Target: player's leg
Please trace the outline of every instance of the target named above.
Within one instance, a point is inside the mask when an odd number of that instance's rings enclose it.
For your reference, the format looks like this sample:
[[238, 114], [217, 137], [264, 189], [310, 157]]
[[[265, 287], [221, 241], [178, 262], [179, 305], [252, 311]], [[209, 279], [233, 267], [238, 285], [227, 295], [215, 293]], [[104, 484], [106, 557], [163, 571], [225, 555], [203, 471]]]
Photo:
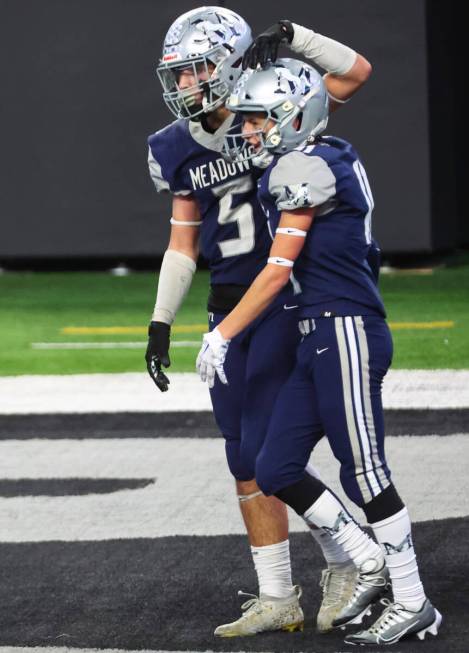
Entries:
[[[303, 614], [299, 605], [299, 589], [292, 585], [288, 532], [288, 519], [285, 504], [274, 497], [266, 497], [259, 489], [254, 478], [256, 456], [263, 442], [276, 397], [292, 366], [298, 337], [289, 315], [282, 310], [271, 312], [251, 328], [245, 335], [244, 344], [248, 349], [245, 377], [242, 381], [243, 403], [239, 468], [236, 482], [241, 511], [248, 534], [259, 587], [259, 599], [235, 622], [217, 627], [215, 634], [221, 636], [239, 636], [267, 630], [283, 629], [292, 630], [302, 627]], [[279, 354], [274, 367], [271, 353], [278, 350]], [[232, 386], [233, 380], [227, 367], [227, 375]]]
[[[378, 546], [355, 523], [340, 502], [319, 479], [310, 476], [305, 470], [312, 449], [323, 433], [323, 426], [320, 419], [315, 399], [315, 389], [307, 364], [303, 363], [308, 354], [308, 343], [302, 343], [299, 348], [299, 359], [296, 368], [278, 396], [266, 440], [257, 460], [256, 478], [261, 489], [267, 494], [274, 494], [294, 509], [310, 527], [314, 526], [326, 534], [359, 566], [371, 563], [380, 551]], [[356, 571], [349, 568], [349, 574], [342, 574], [340, 581], [336, 578], [334, 583], [327, 585], [326, 590], [330, 594], [325, 596], [324, 609], [318, 624], [319, 630], [323, 632], [329, 630], [336, 612], [347, 602], [354, 588]], [[332, 572], [338, 573], [339, 569], [332, 568]]]
[[[216, 422], [225, 440], [225, 450], [229, 469], [235, 480], [242, 476], [243, 472], [240, 457], [241, 431], [241, 421], [243, 401], [243, 382], [245, 375], [247, 356], [247, 348], [243, 341], [242, 334], [233, 340], [227, 353], [225, 364], [225, 369], [231, 381], [230, 385], [224, 385], [216, 378], [214, 386], [210, 390], [211, 401]], [[224, 315], [209, 313], [209, 327], [211, 331], [223, 319]]]
[[[263, 444], [278, 393], [286, 382], [294, 366], [297, 348], [301, 338], [294, 312], [283, 310], [283, 301], [281, 305], [257, 322], [251, 336], [246, 371], [246, 388], [242, 422], [241, 459], [254, 476], [257, 456]], [[268, 497], [269, 503], [277, 502], [277, 510], [284, 512], [284, 531], [279, 531], [276, 526], [281, 524], [270, 521], [271, 528], [260, 521], [256, 522], [251, 543], [256, 547], [282, 542], [287, 533], [287, 518], [285, 505], [273, 498]], [[328, 534], [312, 528], [311, 532], [315, 540], [319, 544], [328, 563], [342, 565], [350, 560], [344, 551], [340, 549]], [[320, 477], [317, 471], [310, 462], [306, 468], [310, 475]], [[264, 588], [260, 587], [261, 594]]]
[[[372, 644], [397, 642], [401, 637], [416, 633], [437, 632], [441, 617], [426, 598], [420, 578], [411, 535], [411, 525], [407, 510], [390, 480], [390, 472], [387, 466], [384, 451], [384, 424], [381, 397], [381, 385], [392, 358], [392, 342], [388, 327], [383, 320], [373, 317], [348, 317], [335, 319], [335, 330], [342, 377], [342, 410], [337, 404], [331, 405], [329, 397], [322, 396], [320, 410], [326, 417], [342, 413], [347, 423], [347, 439], [343, 437], [344, 429], [332, 418], [326, 426], [330, 442], [342, 465], [341, 476], [344, 488], [350, 498], [362, 507], [382, 549], [391, 580], [394, 603], [388, 607], [372, 628], [350, 636], [347, 642]], [[327, 362], [318, 358], [316, 368], [317, 377], [322, 379], [321, 368]], [[351, 601], [352, 612], [354, 602], [360, 603], [360, 586]], [[347, 616], [346, 610], [342, 616], [342, 622]]]

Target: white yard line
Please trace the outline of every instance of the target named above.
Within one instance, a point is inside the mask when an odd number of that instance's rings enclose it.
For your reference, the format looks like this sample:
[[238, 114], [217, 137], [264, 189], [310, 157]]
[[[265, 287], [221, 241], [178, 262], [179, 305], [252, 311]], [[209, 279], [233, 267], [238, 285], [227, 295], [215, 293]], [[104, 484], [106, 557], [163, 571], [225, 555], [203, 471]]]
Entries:
[[[144, 349], [147, 345], [147, 341], [140, 341], [136, 342], [128, 341], [124, 342], [39, 342], [31, 343], [31, 348], [37, 350], [76, 350], [111, 349]], [[200, 347], [201, 340], [195, 341], [171, 341], [171, 348], [191, 347]]]
[[[108, 648], [104, 649], [88, 648], [62, 647], [36, 647], [14, 646], [0, 646], [0, 653], [188, 653], [188, 651], [172, 651], [148, 649], [131, 650], [125, 649], [112, 649]], [[200, 650], [201, 653], [215, 653], [211, 650]], [[192, 653], [199, 653], [193, 649], [191, 649]], [[235, 653], [245, 653], [242, 651], [238, 651]]]
[[[53, 479], [152, 478], [156, 481], [144, 488], [122, 490], [105, 494], [93, 494], [74, 496], [19, 496], [0, 499], [0, 542], [101, 540], [172, 536], [209, 536], [245, 533], [232, 480], [226, 464], [223, 440], [181, 438], [137, 439], [37, 440], [0, 440], [0, 477], [5, 480], [30, 479]], [[386, 449], [394, 480], [415, 522], [469, 516], [467, 461], [469, 457], [469, 438], [467, 433], [442, 437], [437, 435], [392, 437], [388, 439]], [[311, 460], [325, 482], [344, 500], [358, 520], [363, 521], [363, 513], [346, 499], [339, 483], [339, 467], [325, 439], [318, 446]], [[305, 531], [304, 521], [290, 510], [290, 531]]]
[[[160, 393], [146, 373], [58, 375], [33, 375], [0, 377], [0, 414], [57, 413], [205, 411], [212, 409], [207, 386], [193, 373], [172, 373], [170, 368], [167, 372], [171, 382], [169, 392]], [[385, 408], [429, 408], [469, 408], [469, 370], [391, 370], [384, 381], [383, 400]]]

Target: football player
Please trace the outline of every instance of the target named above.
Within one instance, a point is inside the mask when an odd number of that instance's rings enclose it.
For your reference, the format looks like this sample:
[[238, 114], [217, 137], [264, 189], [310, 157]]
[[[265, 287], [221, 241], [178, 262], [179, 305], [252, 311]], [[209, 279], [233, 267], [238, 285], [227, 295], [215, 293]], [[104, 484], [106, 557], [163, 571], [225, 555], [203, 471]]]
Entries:
[[[179, 16], [167, 33], [158, 70], [166, 103], [178, 120], [149, 137], [149, 168], [157, 190], [172, 194], [171, 238], [160, 271], [156, 303], [150, 326], [146, 359], [149, 372], [159, 389], [166, 392], [169, 380], [161, 368], [169, 366], [170, 327], [190, 285], [200, 248], [210, 267], [209, 326], [213, 330], [240, 299], [265, 264], [272, 241], [255, 191], [258, 174], [250, 161], [228, 162], [221, 156], [224, 135], [238, 118], [223, 106], [243, 68], [274, 59], [281, 41], [328, 71], [325, 78], [333, 110], [355, 93], [370, 75], [370, 65], [361, 55], [333, 40], [285, 20], [273, 25], [253, 42], [248, 24], [234, 12], [220, 7], [204, 7]], [[238, 621], [216, 628], [215, 635], [234, 636], [281, 628], [291, 630], [302, 627], [303, 615], [298, 601], [300, 590], [292, 585], [286, 507], [275, 496], [265, 497], [255, 482], [255, 460], [262, 446], [279, 388], [288, 379], [299, 334], [294, 330], [296, 302], [293, 278], [264, 315], [232, 341], [225, 365], [231, 383], [227, 386], [214, 379], [210, 391], [216, 421], [225, 439], [228, 466], [235, 479], [239, 503], [248, 534], [259, 585], [259, 599], [249, 604]], [[320, 631], [330, 630], [335, 613], [343, 607], [354, 588], [357, 577], [356, 566], [327, 532], [311, 528], [312, 535], [319, 543], [329, 565], [322, 578], [324, 596], [317, 622]]]
[[[258, 196], [275, 237], [266, 264], [236, 307], [205, 338], [197, 363], [203, 381], [217, 374], [223, 383], [231, 382], [228, 366], [225, 371], [222, 364], [234, 338], [258, 321], [289, 281], [291, 269], [303, 291], [297, 297], [299, 330], [303, 337], [297, 348], [295, 367], [277, 397], [268, 432], [256, 464], [256, 482], [266, 496], [276, 496], [294, 509], [308, 523], [328, 533], [348, 553], [360, 571], [353, 595], [332, 620], [334, 628], [360, 622], [370, 605], [370, 588], [374, 582], [383, 590], [388, 567], [394, 600], [381, 599], [386, 608], [372, 626], [346, 637], [347, 644], [388, 645], [414, 634], [423, 640], [427, 631], [436, 636], [442, 617], [426, 597], [417, 566], [408, 512], [393, 484], [385, 456], [381, 384], [392, 360], [392, 341], [382, 301], [367, 259], [371, 241], [372, 194], [364, 167], [352, 145], [338, 138], [320, 136], [328, 121], [327, 94], [322, 78], [311, 66], [292, 59], [282, 59], [263, 70], [245, 72], [240, 79], [226, 107], [243, 115], [242, 129], [235, 127], [226, 138], [226, 148], [239, 161], [261, 161], [266, 170], [259, 182]], [[312, 450], [324, 432], [341, 467], [341, 482], [347, 496], [362, 508], [380, 546], [377, 551], [334, 494], [318, 479], [304, 472]]]

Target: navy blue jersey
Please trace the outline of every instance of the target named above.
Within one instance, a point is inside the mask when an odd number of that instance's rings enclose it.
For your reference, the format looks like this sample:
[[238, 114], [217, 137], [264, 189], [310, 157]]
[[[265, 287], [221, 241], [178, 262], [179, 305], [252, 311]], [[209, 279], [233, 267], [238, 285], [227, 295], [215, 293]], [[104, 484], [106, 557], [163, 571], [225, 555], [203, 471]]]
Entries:
[[209, 264], [212, 284], [224, 284], [249, 285], [264, 266], [272, 243], [263, 212], [257, 200], [256, 180], [250, 162], [228, 163], [220, 155], [225, 132], [233, 123], [233, 119], [228, 119], [213, 135], [205, 131], [199, 123], [182, 120], [178, 120], [149, 137], [149, 163], [151, 176], [158, 191], [168, 191], [174, 194], [193, 195], [199, 207], [202, 221], [200, 236], [201, 253]]
[[261, 179], [259, 189], [259, 198], [269, 221], [271, 232], [275, 232], [282, 211], [308, 207], [316, 207], [313, 224], [306, 238], [303, 250], [295, 263], [293, 271], [301, 287], [301, 294], [297, 296], [300, 318], [315, 317], [330, 314], [339, 316], [354, 315], [385, 315], [384, 307], [375, 282], [375, 277], [368, 261], [372, 241], [371, 232], [371, 217], [373, 201], [365, 171], [353, 147], [345, 141], [334, 137], [322, 137], [316, 142], [275, 158]]

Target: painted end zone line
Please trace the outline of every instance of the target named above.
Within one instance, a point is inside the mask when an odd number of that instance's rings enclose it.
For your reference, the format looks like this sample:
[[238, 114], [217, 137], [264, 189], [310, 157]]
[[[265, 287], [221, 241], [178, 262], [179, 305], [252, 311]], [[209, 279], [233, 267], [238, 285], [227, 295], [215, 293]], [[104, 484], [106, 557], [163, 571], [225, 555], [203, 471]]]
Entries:
[[[31, 343], [31, 348], [37, 350], [74, 350], [125, 349], [142, 349], [147, 346], [147, 342], [140, 342], [43, 342]], [[202, 341], [173, 341], [170, 348], [181, 348], [188, 347], [193, 348], [200, 347]]]
[[[92, 327], [84, 326], [80, 327], [68, 326], [59, 330], [62, 335], [136, 335], [147, 334], [147, 327], [133, 326], [120, 326]], [[389, 322], [389, 325], [392, 330], [413, 329], [438, 329], [453, 328], [455, 325], [454, 321], [429, 321], [427, 322]], [[192, 325], [178, 325], [172, 326], [172, 333], [204, 333], [207, 329], [207, 324], [194, 324]]]

